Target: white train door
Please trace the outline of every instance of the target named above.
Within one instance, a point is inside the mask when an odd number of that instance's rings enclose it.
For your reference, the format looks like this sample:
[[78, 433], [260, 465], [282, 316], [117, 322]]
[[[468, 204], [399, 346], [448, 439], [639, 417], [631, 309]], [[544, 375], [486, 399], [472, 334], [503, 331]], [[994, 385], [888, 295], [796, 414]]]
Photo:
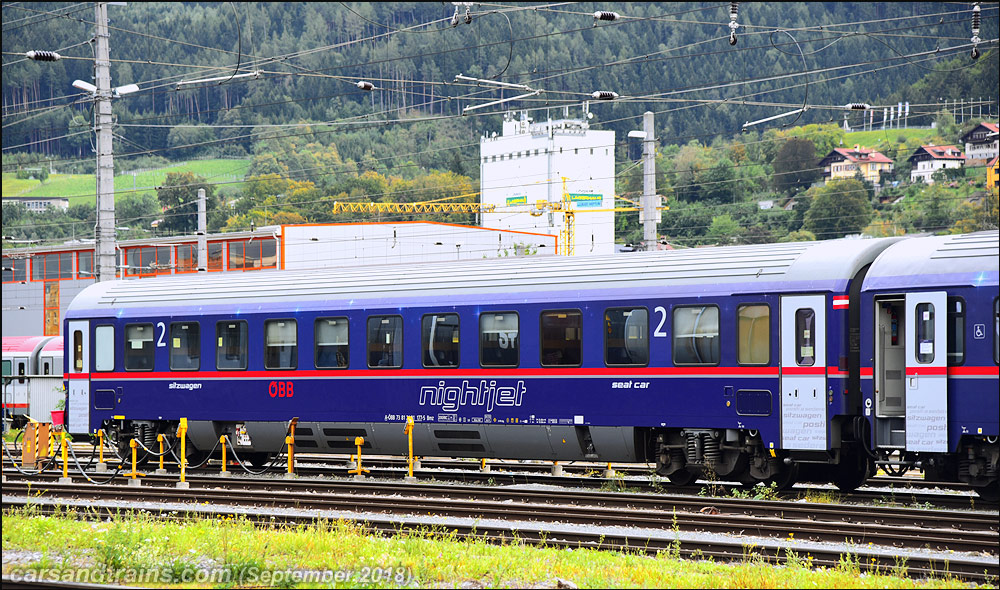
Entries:
[[780, 323], [781, 371], [781, 428], [783, 448], [801, 450], [827, 450], [825, 296], [821, 295], [787, 296], [781, 298]]
[[70, 349], [65, 352], [68, 356], [68, 372], [67, 376], [68, 388], [68, 421], [67, 425], [70, 433], [88, 433], [90, 421], [90, 372], [89, 321], [70, 321], [68, 325]]
[[943, 292], [908, 293], [905, 298], [906, 312], [905, 373], [906, 449], [910, 451], [948, 452], [947, 429], [947, 294]]

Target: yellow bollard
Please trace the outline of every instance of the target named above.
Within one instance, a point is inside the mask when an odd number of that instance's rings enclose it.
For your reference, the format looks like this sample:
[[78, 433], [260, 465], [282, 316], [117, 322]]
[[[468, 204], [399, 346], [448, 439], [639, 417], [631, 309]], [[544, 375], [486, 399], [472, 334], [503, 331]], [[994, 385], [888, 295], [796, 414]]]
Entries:
[[177, 433], [177, 435], [180, 439], [181, 443], [180, 464], [180, 481], [177, 486], [183, 488], [188, 486], [185, 480], [186, 474], [186, 442], [187, 418], [181, 418]]
[[164, 437], [162, 433], [157, 435], [157, 439], [159, 443], [159, 471], [164, 473], [164, 447], [163, 449]]
[[137, 459], [137, 449], [138, 445], [137, 442], [134, 438], [130, 440], [131, 455], [132, 469], [131, 473], [125, 474], [126, 477], [135, 478], [139, 475], [136, 469]]
[[364, 443], [364, 438], [359, 436], [355, 438], [355, 444], [357, 448], [357, 464], [356, 469], [350, 471], [347, 473], [354, 473], [358, 478], [362, 477], [362, 474], [371, 471], [362, 467], [362, 458], [361, 449]]
[[99, 463], [104, 463], [103, 453], [104, 443], [104, 433], [103, 429], [99, 430], [98, 429], [99, 447]]
[[227, 469], [226, 444], [226, 439], [225, 435], [221, 435], [219, 441], [222, 447], [221, 453], [222, 465], [222, 470], [221, 475], [224, 477], [229, 476]]
[[287, 457], [288, 455], [287, 466], [287, 476], [292, 477], [294, 474], [294, 461], [293, 440], [292, 436], [286, 436], [285, 442], [287, 446], [288, 450]]
[[60, 432], [61, 436], [61, 445], [63, 468], [63, 474], [62, 476], [64, 479], [68, 479], [68, 452], [66, 438], [66, 434], [64, 430]]
[[404, 428], [404, 432], [408, 437], [408, 478], [412, 480], [413, 478], [413, 466], [414, 462], [413, 451], [413, 442], [412, 433], [414, 426], [414, 418], [408, 415], [406, 424]]

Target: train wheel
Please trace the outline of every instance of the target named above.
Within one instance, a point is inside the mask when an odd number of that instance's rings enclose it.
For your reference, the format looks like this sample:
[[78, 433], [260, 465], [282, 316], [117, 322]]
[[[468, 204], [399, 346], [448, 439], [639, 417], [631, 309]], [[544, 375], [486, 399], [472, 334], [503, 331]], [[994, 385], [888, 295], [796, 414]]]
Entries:
[[867, 480], [871, 471], [872, 463], [868, 456], [854, 452], [843, 455], [841, 463], [837, 467], [833, 482], [841, 491], [850, 492], [863, 485]]
[[681, 469], [672, 473], [667, 476], [672, 484], [678, 486], [687, 486], [692, 484], [696, 479], [696, 475], [685, 469]]
[[975, 488], [976, 493], [985, 501], [993, 503], [1000, 501], [1000, 483], [996, 480], [987, 485]]
[[792, 488], [798, 478], [799, 469], [797, 464], [792, 464], [791, 466], [783, 467], [779, 473], [769, 478], [766, 483], [769, 485], [774, 484], [777, 489], [781, 491], [786, 491]]

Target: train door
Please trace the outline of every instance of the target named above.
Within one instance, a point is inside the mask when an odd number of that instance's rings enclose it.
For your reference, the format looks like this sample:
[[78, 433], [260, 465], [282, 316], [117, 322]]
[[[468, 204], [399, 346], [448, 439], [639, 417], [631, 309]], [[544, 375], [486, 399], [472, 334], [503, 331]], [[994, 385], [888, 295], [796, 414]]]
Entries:
[[907, 293], [905, 299], [906, 321], [905, 355], [905, 407], [906, 447], [907, 451], [948, 452], [947, 429], [947, 296], [945, 292], [925, 293]]
[[825, 295], [811, 295], [807, 296], [786, 296], [781, 298], [780, 323], [781, 370], [781, 417], [782, 447], [787, 449], [808, 450], [827, 450]]
[[70, 343], [67, 380], [68, 384], [68, 428], [71, 433], [88, 433], [90, 429], [90, 386], [89, 321], [69, 321], [68, 326], [68, 334]]
[[905, 386], [906, 360], [906, 345], [908, 332], [905, 299], [897, 296], [877, 299], [875, 303], [876, 314], [874, 331], [875, 337], [874, 359], [876, 446], [883, 448], [904, 449], [906, 444], [906, 390]]

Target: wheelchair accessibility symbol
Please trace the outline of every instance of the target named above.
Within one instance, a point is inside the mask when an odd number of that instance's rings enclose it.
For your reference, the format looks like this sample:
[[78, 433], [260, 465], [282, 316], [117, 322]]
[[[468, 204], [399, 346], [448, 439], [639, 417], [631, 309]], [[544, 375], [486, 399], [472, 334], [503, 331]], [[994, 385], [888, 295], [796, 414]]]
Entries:
[[985, 324], [975, 324], [973, 332], [974, 339], [979, 340], [984, 340], [986, 337], [986, 328]]

